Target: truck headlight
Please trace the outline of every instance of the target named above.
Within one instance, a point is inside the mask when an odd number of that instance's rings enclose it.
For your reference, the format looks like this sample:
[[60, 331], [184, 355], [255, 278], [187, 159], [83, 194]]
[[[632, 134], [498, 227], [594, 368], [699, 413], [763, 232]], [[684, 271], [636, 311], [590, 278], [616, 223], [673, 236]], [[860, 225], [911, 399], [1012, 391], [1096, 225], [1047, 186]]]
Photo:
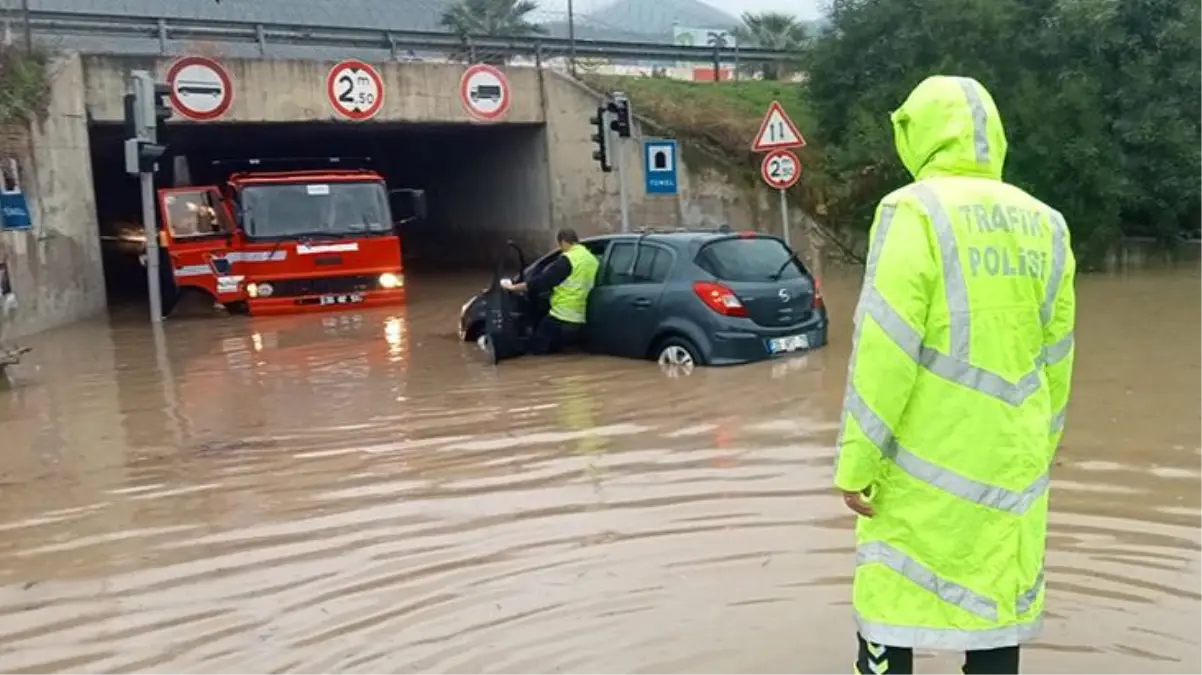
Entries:
[[389, 272], [385, 272], [378, 277], [378, 282], [381, 287], [385, 289], [394, 289], [403, 285], [403, 279], [399, 275]]
[[270, 283], [251, 283], [246, 286], [247, 293], [251, 298], [264, 297], [270, 297], [274, 290]]

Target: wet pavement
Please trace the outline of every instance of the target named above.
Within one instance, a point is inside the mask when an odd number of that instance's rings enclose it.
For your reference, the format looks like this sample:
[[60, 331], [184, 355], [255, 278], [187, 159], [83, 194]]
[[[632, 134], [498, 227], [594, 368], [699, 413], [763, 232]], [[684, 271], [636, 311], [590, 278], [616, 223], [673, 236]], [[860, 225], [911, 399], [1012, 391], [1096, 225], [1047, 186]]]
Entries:
[[[849, 608], [853, 521], [829, 486], [857, 279], [823, 279], [835, 322], [829, 348], [789, 360], [666, 378], [654, 364], [584, 356], [533, 358], [487, 367], [474, 347], [455, 340], [456, 311], [481, 280], [413, 281], [410, 306], [402, 310], [263, 319], [197, 317], [168, 321], [159, 353], [139, 313], [128, 313], [38, 337], [13, 389], [0, 398], [0, 671], [305, 672], [850, 672], [854, 640]], [[1199, 672], [1200, 597], [1200, 279], [1195, 270], [1082, 277], [1078, 283], [1078, 365], [1066, 439], [1054, 473], [1046, 633], [1023, 656], [1027, 672]], [[949, 672], [953, 658], [922, 655], [920, 670]]]

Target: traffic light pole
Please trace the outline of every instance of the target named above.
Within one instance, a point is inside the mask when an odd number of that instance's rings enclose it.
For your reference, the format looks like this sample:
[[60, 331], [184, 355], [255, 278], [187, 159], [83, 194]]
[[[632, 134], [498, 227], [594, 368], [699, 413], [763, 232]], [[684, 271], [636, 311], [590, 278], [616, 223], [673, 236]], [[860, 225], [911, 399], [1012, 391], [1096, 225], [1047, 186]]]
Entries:
[[162, 297], [160, 281], [160, 259], [159, 236], [155, 213], [154, 196], [154, 176], [152, 172], [142, 171], [140, 175], [142, 207], [142, 217], [146, 239], [146, 265], [151, 319], [152, 323], [158, 323], [162, 321], [163, 314], [162, 307]]
[[139, 176], [140, 180], [147, 277], [151, 322], [156, 325], [163, 320], [162, 294], [161, 289], [159, 233], [156, 219], [154, 177], [158, 160], [166, 149], [158, 141], [158, 121], [169, 119], [172, 113], [165, 99], [169, 91], [166, 85], [155, 82], [149, 71], [139, 70], [130, 72], [131, 92], [125, 96], [127, 138], [125, 142], [125, 166], [127, 173]]
[[630, 103], [627, 97], [620, 92], [613, 92], [606, 103], [598, 107], [596, 115], [589, 120], [596, 132], [590, 136], [596, 147], [592, 154], [594, 161], [598, 162], [603, 173], [616, 172], [619, 194], [621, 218], [621, 231], [625, 233], [630, 231], [628, 189], [623, 163], [622, 140], [631, 137], [632, 132]]
[[612, 146], [614, 150], [614, 166], [617, 178], [619, 193], [621, 220], [621, 230], [624, 234], [630, 232], [629, 211], [627, 180], [623, 159], [623, 149], [620, 135], [614, 134], [615, 138]]

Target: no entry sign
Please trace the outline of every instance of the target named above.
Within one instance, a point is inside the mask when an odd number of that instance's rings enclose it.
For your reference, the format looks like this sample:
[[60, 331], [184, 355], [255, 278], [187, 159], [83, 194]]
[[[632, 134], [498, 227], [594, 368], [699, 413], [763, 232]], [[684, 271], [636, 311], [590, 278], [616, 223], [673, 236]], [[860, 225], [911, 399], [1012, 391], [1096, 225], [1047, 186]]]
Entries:
[[504, 116], [510, 107], [511, 91], [506, 75], [498, 68], [485, 64], [475, 64], [466, 69], [460, 80], [460, 98], [465, 109], [475, 118], [486, 121], [494, 121]]
[[358, 121], [371, 119], [378, 113], [383, 104], [385, 92], [383, 80], [377, 70], [367, 63], [357, 60], [345, 60], [332, 67], [327, 76], [326, 87], [328, 99], [334, 111], [345, 118]]
[[233, 95], [232, 80], [223, 66], [214, 59], [200, 56], [186, 56], [177, 60], [169, 67], [166, 79], [170, 90], [170, 99], [173, 106], [180, 115], [191, 120], [204, 121], [216, 119], [225, 113], [232, 103]]

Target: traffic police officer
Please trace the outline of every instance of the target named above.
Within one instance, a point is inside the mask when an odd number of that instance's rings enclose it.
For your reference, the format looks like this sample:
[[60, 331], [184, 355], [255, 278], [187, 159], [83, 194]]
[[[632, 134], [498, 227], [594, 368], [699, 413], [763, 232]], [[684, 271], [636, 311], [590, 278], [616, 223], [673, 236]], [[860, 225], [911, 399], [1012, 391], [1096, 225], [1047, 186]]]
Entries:
[[594, 285], [599, 265], [595, 256], [584, 246], [580, 244], [576, 232], [568, 227], [557, 232], [557, 242], [562, 254], [533, 279], [515, 284], [506, 279], [501, 282], [503, 288], [514, 292], [531, 291], [533, 296], [551, 291], [549, 314], [540, 320], [534, 331], [529, 344], [529, 351], [533, 354], [547, 354], [559, 351], [566, 346], [579, 342], [586, 321], [588, 296]]
[[891, 118], [898, 155], [916, 181], [883, 198], [876, 211], [863, 286], [858, 303], [834, 482], [857, 517], [857, 550], [853, 596], [859, 648], [854, 670], [859, 673], [911, 673], [914, 648], [967, 651], [964, 673], [1018, 673], [1019, 644], [1040, 633], [1045, 597], [1044, 563], [1050, 466], [1063, 430], [1074, 354], [1075, 263], [1064, 218], [1054, 209], [1001, 179], [1007, 143], [995, 101], [980, 83], [967, 77], [935, 76], [920, 83]]

